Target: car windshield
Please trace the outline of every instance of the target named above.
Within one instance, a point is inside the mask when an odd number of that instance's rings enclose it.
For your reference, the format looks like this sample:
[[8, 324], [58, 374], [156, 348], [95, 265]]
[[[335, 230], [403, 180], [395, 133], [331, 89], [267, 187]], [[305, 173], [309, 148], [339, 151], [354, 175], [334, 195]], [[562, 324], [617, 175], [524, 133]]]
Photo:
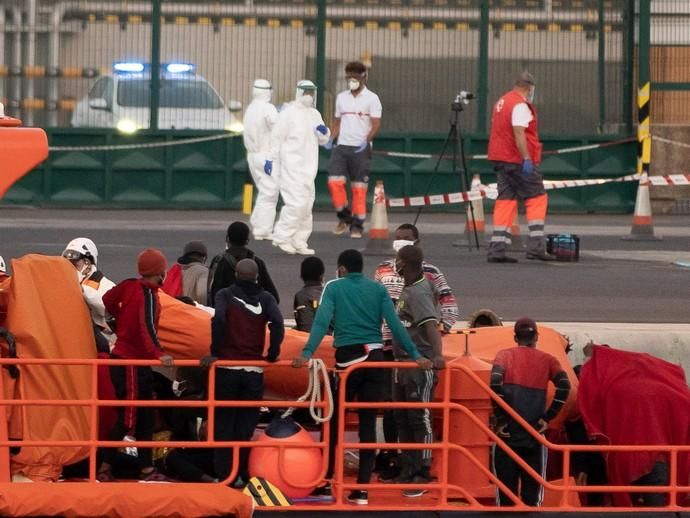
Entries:
[[[160, 107], [167, 108], [219, 109], [223, 106], [222, 101], [209, 85], [204, 81], [185, 79], [162, 79], [160, 83]], [[136, 79], [134, 80], [121, 80], [118, 86], [117, 101], [120, 106], [127, 107], [150, 107], [150, 79]]]

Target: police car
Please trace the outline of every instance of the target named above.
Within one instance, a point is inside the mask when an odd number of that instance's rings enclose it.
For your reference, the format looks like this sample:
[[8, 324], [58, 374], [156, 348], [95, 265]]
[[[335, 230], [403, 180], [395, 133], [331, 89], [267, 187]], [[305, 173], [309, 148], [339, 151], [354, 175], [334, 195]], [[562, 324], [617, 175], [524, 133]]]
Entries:
[[[195, 65], [187, 63], [167, 63], [161, 65], [158, 128], [165, 129], [223, 130], [240, 133], [244, 130], [240, 114], [242, 106], [238, 101], [230, 101], [227, 106], [213, 87], [202, 76], [195, 74]], [[151, 92], [151, 65], [135, 62], [115, 62], [112, 73], [98, 78], [91, 88], [87, 97], [78, 102], [70, 123], [75, 127], [115, 128], [122, 133], [131, 134], [149, 127]]]

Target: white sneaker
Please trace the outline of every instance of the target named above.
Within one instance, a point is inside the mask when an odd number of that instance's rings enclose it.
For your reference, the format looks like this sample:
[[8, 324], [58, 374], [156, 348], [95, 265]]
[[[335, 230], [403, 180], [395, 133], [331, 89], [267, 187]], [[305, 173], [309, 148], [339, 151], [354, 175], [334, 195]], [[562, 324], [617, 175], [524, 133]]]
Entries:
[[296, 250], [291, 244], [282, 242], [273, 241], [273, 245], [278, 247], [281, 250], [286, 253], [290, 255], [295, 255], [296, 251]]
[[307, 247], [303, 247], [305, 248], [295, 248], [296, 254], [301, 255], [310, 256], [315, 255], [315, 250]]
[[257, 241], [271, 240], [273, 236], [269, 234], [270, 235], [254, 235], [253, 238], [256, 242]]

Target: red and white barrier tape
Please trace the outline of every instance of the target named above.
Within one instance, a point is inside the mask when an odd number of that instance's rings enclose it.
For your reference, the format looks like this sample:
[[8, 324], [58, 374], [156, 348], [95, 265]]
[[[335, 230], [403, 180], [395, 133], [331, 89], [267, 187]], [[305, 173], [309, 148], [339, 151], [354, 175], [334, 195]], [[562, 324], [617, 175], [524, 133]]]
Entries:
[[[485, 198], [496, 199], [497, 195], [497, 185], [493, 183], [478, 190], [423, 196], [399, 198], [387, 198], [388, 207], [407, 207], [441, 205], [460, 203], [477, 200]], [[638, 181], [641, 175], [633, 174], [611, 179], [562, 180], [556, 181], [544, 181], [545, 190], [550, 190], [597, 185], [620, 182]], [[657, 186], [690, 185], [690, 174], [678, 174], [672, 175], [648, 176], [649, 184]]]

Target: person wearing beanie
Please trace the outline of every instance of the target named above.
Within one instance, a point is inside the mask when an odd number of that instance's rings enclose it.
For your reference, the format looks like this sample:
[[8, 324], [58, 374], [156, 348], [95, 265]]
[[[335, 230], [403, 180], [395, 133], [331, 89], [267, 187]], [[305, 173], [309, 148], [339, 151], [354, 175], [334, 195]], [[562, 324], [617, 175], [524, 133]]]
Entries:
[[[156, 332], [160, 315], [160, 307], [158, 291], [164, 280], [168, 262], [160, 250], [149, 248], [140, 253], [137, 259], [137, 267], [140, 278], [123, 280], [103, 296], [105, 308], [115, 321], [116, 340], [110, 358], [135, 360], [148, 359], [159, 359], [164, 366], [173, 366], [173, 358], [162, 349]], [[129, 366], [111, 366], [110, 373], [117, 398], [121, 400], [153, 400], [153, 374], [150, 366], [137, 367]], [[117, 422], [111, 433], [111, 440], [121, 440], [125, 437], [133, 437], [137, 440], [152, 440], [154, 425], [153, 409], [148, 407], [119, 407]], [[138, 448], [138, 455], [141, 465], [140, 479], [146, 481], [162, 481], [166, 478], [154, 468], [151, 448]], [[98, 480], [105, 482], [112, 480], [111, 460], [118, 450], [107, 449], [103, 456], [104, 460], [98, 472]]]
[[[541, 435], [548, 429], [548, 423], [558, 415], [567, 399], [570, 391], [570, 381], [558, 360], [551, 355], [536, 348], [539, 334], [536, 322], [527, 316], [516, 320], [514, 328], [514, 339], [518, 346], [499, 351], [493, 362], [490, 381], [491, 389], [512, 408]], [[494, 403], [495, 432], [502, 441], [545, 479], [547, 449], [524, 428], [513, 419], [499, 406]], [[540, 506], [543, 498], [543, 487], [523, 470], [506, 452], [503, 445], [496, 444], [492, 449], [492, 461], [495, 474], [516, 496], [520, 485], [519, 497], [525, 505]], [[497, 496], [497, 506], [514, 506], [513, 501], [499, 489]], [[547, 389], [550, 380], [556, 389], [551, 405], [546, 409]]]
[[212, 260], [209, 267], [208, 282], [208, 305], [214, 307], [216, 294], [222, 289], [231, 286], [236, 281], [235, 268], [238, 262], [246, 258], [255, 260], [258, 268], [258, 285], [271, 294], [280, 304], [280, 297], [264, 261], [248, 248], [250, 230], [248, 225], [243, 222], [237, 221], [229, 225], [226, 236], [226, 249], [224, 253], [216, 255]]
[[201, 305], [207, 305], [207, 290], [209, 269], [205, 264], [208, 254], [206, 245], [200, 241], [190, 241], [184, 247], [182, 255], [178, 258], [176, 263], [168, 270], [162, 287], [163, 291], [176, 298], [186, 297]]

